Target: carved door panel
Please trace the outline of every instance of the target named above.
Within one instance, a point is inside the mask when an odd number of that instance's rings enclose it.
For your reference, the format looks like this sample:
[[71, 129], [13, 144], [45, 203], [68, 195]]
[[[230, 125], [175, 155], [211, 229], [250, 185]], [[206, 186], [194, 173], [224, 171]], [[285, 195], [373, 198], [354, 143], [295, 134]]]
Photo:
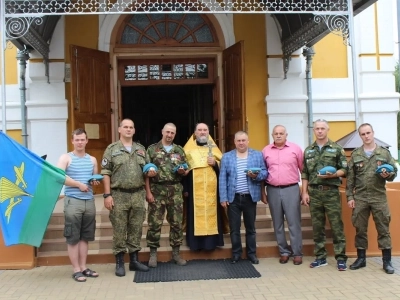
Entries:
[[245, 115], [246, 115], [245, 102], [244, 75], [244, 53], [243, 49], [244, 45], [244, 41], [239, 41], [239, 42], [228, 48], [223, 51], [224, 93], [224, 98], [225, 136], [224, 135], [225, 143], [225, 152], [235, 148], [234, 141], [234, 135], [237, 131], [246, 130]]
[[[89, 139], [86, 149], [87, 153], [97, 158], [99, 166], [99, 172], [102, 157], [105, 149], [111, 142], [111, 115], [110, 92], [110, 66], [109, 53], [77, 46], [71, 44], [71, 95], [75, 128], [83, 128], [87, 131]], [[100, 192], [100, 189], [96, 189], [95, 192]]]

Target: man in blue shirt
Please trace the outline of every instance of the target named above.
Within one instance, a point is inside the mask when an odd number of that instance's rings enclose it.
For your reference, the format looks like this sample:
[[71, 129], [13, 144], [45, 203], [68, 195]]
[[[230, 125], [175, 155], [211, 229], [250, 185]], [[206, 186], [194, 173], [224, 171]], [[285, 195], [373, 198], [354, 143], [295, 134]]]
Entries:
[[224, 154], [221, 161], [221, 168], [219, 178], [219, 189], [221, 206], [228, 208], [228, 212], [231, 242], [232, 244], [232, 258], [231, 262], [234, 264], [240, 260], [242, 253], [242, 248], [240, 232], [241, 222], [241, 215], [243, 212], [243, 217], [246, 233], [246, 243], [247, 257], [254, 265], [259, 263], [256, 254], [256, 231], [255, 226], [257, 202], [261, 200], [261, 182], [265, 180], [267, 176], [267, 172], [261, 152], [248, 147], [249, 141], [247, 133], [243, 131], [238, 131], [235, 135], [234, 141], [236, 149]]

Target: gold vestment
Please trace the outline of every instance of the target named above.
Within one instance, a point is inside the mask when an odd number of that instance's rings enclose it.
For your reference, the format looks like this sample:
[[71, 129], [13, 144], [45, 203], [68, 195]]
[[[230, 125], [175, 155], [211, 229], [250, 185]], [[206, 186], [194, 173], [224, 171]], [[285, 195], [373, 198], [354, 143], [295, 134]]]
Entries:
[[[218, 183], [216, 174], [212, 167], [207, 164], [207, 160], [209, 153], [209, 145], [201, 146], [197, 145], [195, 137], [191, 137], [184, 147], [184, 149], [189, 167], [192, 171], [193, 189], [193, 199], [194, 221], [194, 236], [201, 236], [218, 234], [218, 228], [217, 205], [220, 205], [217, 201], [217, 195]], [[210, 136], [209, 138], [209, 144], [214, 146], [211, 149], [213, 156], [218, 164], [218, 166], [223, 155]]]

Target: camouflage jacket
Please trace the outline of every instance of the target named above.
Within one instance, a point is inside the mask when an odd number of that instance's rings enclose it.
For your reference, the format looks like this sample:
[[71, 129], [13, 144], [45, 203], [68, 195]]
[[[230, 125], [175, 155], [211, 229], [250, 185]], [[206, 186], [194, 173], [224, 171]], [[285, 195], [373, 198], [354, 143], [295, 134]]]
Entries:
[[111, 189], [116, 188], [121, 188], [128, 189], [140, 187], [145, 185], [145, 183], [142, 169], [145, 164], [149, 162], [149, 159], [144, 147], [138, 143], [133, 143], [131, 153], [124, 146], [120, 140], [111, 144], [105, 150], [101, 164], [102, 167], [101, 174], [111, 176]]
[[[364, 199], [364, 200], [376, 198], [376, 200], [382, 199], [382, 197], [386, 197], [386, 187], [385, 189], [386, 180], [393, 181], [397, 174], [397, 168], [394, 160], [388, 150], [382, 147], [377, 146], [369, 158], [365, 153], [363, 147], [358, 148], [353, 151], [349, 163], [349, 169], [347, 179], [346, 195], [348, 201], [353, 200], [359, 200]], [[383, 164], [391, 164], [394, 168], [394, 173], [386, 179], [382, 178], [380, 175], [375, 173], [378, 166]]]
[[182, 176], [172, 170], [178, 165], [182, 164], [187, 163], [185, 153], [182, 147], [176, 144], [172, 144], [172, 148], [168, 153], [164, 148], [161, 141], [157, 143], [149, 146], [147, 150], [148, 155], [151, 163], [155, 164], [158, 168], [157, 176], [150, 178], [150, 182], [155, 183], [168, 181], [175, 182], [180, 182], [182, 177]]
[[340, 178], [333, 178], [325, 179], [317, 177], [318, 171], [324, 167], [329, 166], [335, 167], [338, 171], [342, 170], [346, 176], [347, 172], [347, 161], [344, 150], [341, 146], [329, 139], [327, 143], [320, 149], [316, 142], [312, 144], [305, 149], [304, 154], [303, 170], [301, 174], [301, 178], [307, 180], [309, 185], [333, 185], [340, 186], [341, 182]]

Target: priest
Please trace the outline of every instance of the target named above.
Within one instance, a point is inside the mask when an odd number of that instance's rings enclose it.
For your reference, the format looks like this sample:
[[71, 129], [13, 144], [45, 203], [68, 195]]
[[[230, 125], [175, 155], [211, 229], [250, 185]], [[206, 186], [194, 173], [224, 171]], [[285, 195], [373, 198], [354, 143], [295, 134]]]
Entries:
[[228, 228], [223, 221], [225, 213], [223, 207], [219, 204], [218, 189], [219, 164], [222, 157], [222, 153], [209, 135], [209, 129], [207, 125], [203, 123], [198, 123], [195, 128], [194, 135], [189, 139], [184, 148], [190, 172], [184, 179], [184, 191], [186, 215], [185, 221], [187, 245], [193, 250], [211, 250], [224, 245], [223, 234], [228, 232]]

